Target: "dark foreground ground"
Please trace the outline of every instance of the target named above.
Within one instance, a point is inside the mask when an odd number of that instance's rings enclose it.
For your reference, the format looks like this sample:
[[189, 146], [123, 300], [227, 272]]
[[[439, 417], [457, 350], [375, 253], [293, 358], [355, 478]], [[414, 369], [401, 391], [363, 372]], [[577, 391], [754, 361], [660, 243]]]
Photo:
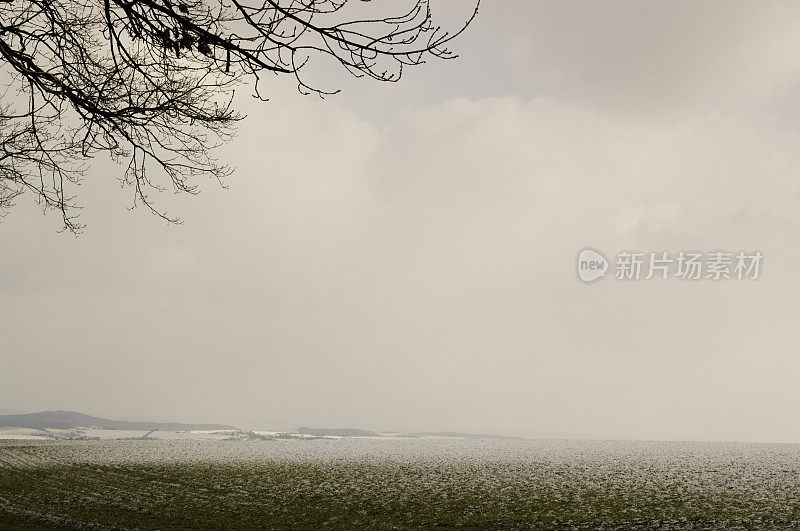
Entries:
[[787, 529], [800, 527], [800, 447], [793, 445], [542, 441], [413, 440], [397, 441], [347, 439], [304, 441], [106, 441], [56, 442], [0, 441], [0, 528], [26, 527], [75, 528], [316, 528], [327, 526], [351, 528], [504, 527], [547, 528]]

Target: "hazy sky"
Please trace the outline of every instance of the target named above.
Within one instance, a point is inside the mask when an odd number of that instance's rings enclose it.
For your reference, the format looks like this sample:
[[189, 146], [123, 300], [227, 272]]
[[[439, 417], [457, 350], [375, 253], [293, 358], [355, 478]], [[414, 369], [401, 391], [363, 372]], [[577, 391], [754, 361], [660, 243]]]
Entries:
[[[591, 2], [486, 0], [475, 24], [456, 45], [462, 58], [410, 70], [399, 85], [326, 77], [344, 93], [325, 100], [300, 96], [287, 83], [272, 86], [269, 104], [241, 98], [248, 118], [219, 156], [238, 167], [227, 191], [208, 181], [198, 197], [163, 195], [157, 201], [185, 222], [169, 227], [141, 207], [131, 211], [132, 191], [118, 187], [119, 166], [97, 159], [79, 191], [86, 231], [78, 238], [61, 233], [57, 215], [42, 216], [32, 196], [22, 197], [0, 227], [0, 407], [23, 410], [72, 409], [100, 416], [226, 422], [248, 427], [288, 429], [303, 425], [398, 430], [491, 431], [539, 436], [800, 441], [800, 335], [798, 331], [800, 184], [800, 2]], [[754, 282], [604, 281], [585, 285], [576, 278], [575, 255], [588, 245], [613, 258], [617, 251], [760, 250], [765, 256], [761, 279]]]

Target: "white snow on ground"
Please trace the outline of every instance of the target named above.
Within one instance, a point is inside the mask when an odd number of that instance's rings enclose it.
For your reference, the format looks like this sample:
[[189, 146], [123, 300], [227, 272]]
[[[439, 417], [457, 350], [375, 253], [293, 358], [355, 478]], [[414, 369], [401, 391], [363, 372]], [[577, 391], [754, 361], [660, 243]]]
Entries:
[[46, 431], [38, 429], [24, 428], [4, 428], [0, 428], [0, 439], [7, 439], [40, 440], [53, 438]]
[[84, 437], [106, 439], [120, 439], [141, 437], [145, 435], [148, 431], [138, 430], [110, 430], [94, 428], [86, 428], [81, 430]]
[[193, 440], [222, 440], [239, 433], [231, 430], [195, 431], [157, 431], [151, 432], [147, 430], [111, 430], [95, 428], [57, 429], [52, 428], [44, 429], [9, 427], [0, 427], [0, 440], [14, 440], [80, 439], [79, 438], [108, 440], [135, 439], [146, 436], [153, 439], [172, 440], [188, 439]]
[[99, 438], [103, 440], [141, 438], [147, 435], [147, 438], [165, 440], [178, 440], [182, 439], [197, 440], [220, 440], [228, 438], [237, 433], [236, 431], [228, 430], [212, 430], [206, 431], [202, 430], [192, 431], [159, 431], [137, 430], [114, 430], [92, 429], [84, 429], [83, 436], [90, 438]]
[[[333, 440], [347, 438], [337, 435], [318, 436], [307, 434], [262, 430], [245, 432], [232, 430], [155, 431], [141, 430], [114, 430], [86, 427], [71, 429], [57, 429], [13, 428], [0, 428], [0, 439], [25, 439], [29, 440], [62, 439], [90, 439], [111, 440], [134, 439], [144, 438], [162, 440], [223, 440], [227, 439], [268, 438], [295, 439], [311, 440], [316, 439], [329, 439]], [[404, 438], [397, 432], [386, 432], [376, 436], [356, 437], [360, 439], [390, 439]], [[462, 437], [450, 437], [439, 435], [420, 435], [413, 438], [430, 439], [458, 439]]]
[[222, 430], [206, 431], [198, 430], [196, 431], [156, 431], [150, 434], [148, 437], [161, 440], [223, 440], [229, 438], [239, 432], [228, 430]]

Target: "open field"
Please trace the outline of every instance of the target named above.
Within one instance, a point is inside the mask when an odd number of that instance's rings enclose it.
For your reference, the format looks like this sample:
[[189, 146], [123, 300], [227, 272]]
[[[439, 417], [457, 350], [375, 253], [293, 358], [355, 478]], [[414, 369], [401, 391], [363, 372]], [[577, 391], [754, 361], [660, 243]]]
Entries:
[[0, 526], [139, 528], [190, 527], [245, 528], [311, 528], [320, 526], [400, 528], [440, 526], [568, 528], [707, 528], [774, 529], [800, 526], [800, 445], [638, 442], [429, 439], [340, 439], [336, 440], [214, 441], [183, 440], [131, 441], [0, 441]]

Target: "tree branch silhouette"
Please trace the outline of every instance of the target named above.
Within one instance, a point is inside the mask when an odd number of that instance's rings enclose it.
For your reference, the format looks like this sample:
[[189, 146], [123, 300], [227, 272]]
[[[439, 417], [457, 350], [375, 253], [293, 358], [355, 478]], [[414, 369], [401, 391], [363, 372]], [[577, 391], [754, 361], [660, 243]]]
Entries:
[[393, 82], [401, 78], [405, 66], [422, 64], [428, 57], [451, 58], [456, 56], [447, 47], [476, 17], [478, 4], [465, 24], [450, 34], [433, 23], [428, 0], [418, 0], [400, 16], [365, 19], [347, 19], [346, 0], [77, 0], [0, 0], [0, 68], [7, 79], [0, 100], [0, 216], [7, 211], [22, 192], [34, 193], [45, 210], [59, 211], [66, 230], [79, 233], [78, 206], [70, 192], [86, 173], [88, 159], [103, 151], [124, 167], [119, 180], [134, 190], [134, 205], [142, 203], [155, 214], [171, 222], [180, 221], [155, 206], [150, 193], [171, 188], [178, 192], [197, 193], [194, 177], [211, 176], [221, 182], [232, 170], [210, 155], [214, 148], [231, 137], [235, 123], [243, 117], [232, 106], [234, 88], [250, 81], [256, 97], [263, 99], [261, 85], [266, 74], [293, 76], [301, 93], [324, 95], [335, 93], [310, 86], [303, 78], [303, 68], [315, 55], [331, 57], [355, 76]]

